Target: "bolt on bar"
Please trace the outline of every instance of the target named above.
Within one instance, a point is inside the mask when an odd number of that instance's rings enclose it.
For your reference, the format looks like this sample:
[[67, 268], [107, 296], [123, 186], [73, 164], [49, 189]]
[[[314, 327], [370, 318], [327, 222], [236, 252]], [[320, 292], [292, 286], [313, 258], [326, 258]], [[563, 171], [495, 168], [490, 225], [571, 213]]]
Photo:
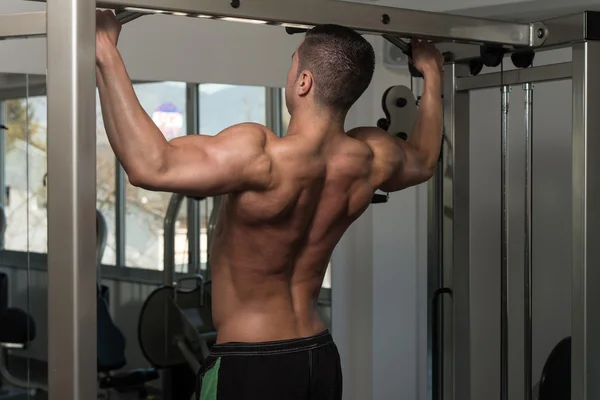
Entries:
[[336, 24], [345, 26], [364, 33], [381, 34], [385, 33], [408, 37], [414, 37], [471, 43], [481, 43], [500, 44], [512, 46], [540, 46], [549, 34], [543, 23], [517, 23], [494, 20], [373, 5], [332, 0], [177, 0], [105, 0], [97, 2], [99, 7], [138, 12], [170, 13], [176, 15], [233, 21], [307, 28], [321, 24]]

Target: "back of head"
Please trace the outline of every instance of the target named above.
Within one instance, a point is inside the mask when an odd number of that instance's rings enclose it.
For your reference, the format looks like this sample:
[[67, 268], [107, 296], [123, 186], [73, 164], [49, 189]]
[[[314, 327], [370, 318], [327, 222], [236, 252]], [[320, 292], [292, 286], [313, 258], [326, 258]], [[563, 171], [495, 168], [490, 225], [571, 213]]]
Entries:
[[306, 70], [311, 72], [315, 81], [314, 94], [315, 102], [336, 112], [346, 113], [367, 88], [372, 80], [375, 64], [374, 50], [368, 41], [359, 34], [351, 29], [336, 25], [321, 25], [308, 31], [304, 41], [298, 50], [299, 64], [299, 72]]

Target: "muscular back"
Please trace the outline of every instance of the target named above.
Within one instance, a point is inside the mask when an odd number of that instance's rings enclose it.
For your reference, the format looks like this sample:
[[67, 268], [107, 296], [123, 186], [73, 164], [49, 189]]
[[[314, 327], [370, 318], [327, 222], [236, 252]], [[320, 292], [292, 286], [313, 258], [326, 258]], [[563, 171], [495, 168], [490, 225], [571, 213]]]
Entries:
[[219, 332], [219, 341], [262, 341], [312, 335], [325, 329], [316, 312], [316, 301], [332, 251], [346, 230], [368, 207], [374, 191], [374, 153], [368, 145], [343, 133], [328, 135], [301, 135], [279, 138], [267, 131], [267, 150], [270, 157], [270, 171], [274, 181], [268, 190], [248, 191], [227, 195], [222, 202], [211, 252], [211, 265], [213, 269], [213, 316]]

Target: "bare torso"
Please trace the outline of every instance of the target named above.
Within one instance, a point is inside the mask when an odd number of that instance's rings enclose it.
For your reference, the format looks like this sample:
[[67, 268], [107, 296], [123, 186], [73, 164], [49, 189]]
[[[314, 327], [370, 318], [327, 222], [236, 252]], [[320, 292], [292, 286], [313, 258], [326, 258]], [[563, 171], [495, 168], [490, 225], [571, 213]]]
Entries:
[[212, 267], [213, 317], [218, 333], [218, 342], [245, 342], [268, 341], [309, 336], [323, 331], [325, 326], [317, 314], [317, 300], [328, 262], [334, 248], [346, 230], [368, 207], [375, 189], [373, 182], [373, 154], [367, 144], [342, 133], [326, 136], [293, 135], [280, 139], [268, 131], [268, 149], [276, 183], [269, 191], [228, 194], [222, 201], [210, 254]]

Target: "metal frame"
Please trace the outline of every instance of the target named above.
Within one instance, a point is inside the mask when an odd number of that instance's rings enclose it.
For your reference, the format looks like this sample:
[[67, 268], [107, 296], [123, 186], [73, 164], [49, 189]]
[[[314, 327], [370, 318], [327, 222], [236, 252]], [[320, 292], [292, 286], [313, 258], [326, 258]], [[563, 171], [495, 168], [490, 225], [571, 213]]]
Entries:
[[573, 45], [573, 196], [572, 299], [572, 366], [571, 395], [572, 399], [593, 400], [600, 398], [600, 347], [596, 339], [600, 334], [600, 314], [597, 307], [600, 302], [600, 292], [595, 288], [600, 279], [600, 248], [597, 241], [600, 236], [600, 145], [600, 115], [597, 111], [600, 104], [600, 77], [596, 72], [600, 62], [600, 42], [586, 42]]
[[[444, 358], [440, 363], [444, 369], [441, 391], [444, 399], [472, 399], [471, 386], [469, 327], [469, 315], [471, 308], [469, 296], [469, 231], [465, 226], [469, 223], [468, 164], [468, 109], [460, 111], [458, 95], [468, 95], [471, 90], [525, 84], [526, 96], [526, 141], [525, 234], [524, 307], [525, 329], [523, 333], [525, 376], [524, 398], [531, 398], [531, 354], [532, 347], [531, 338], [531, 246], [532, 178], [531, 174], [532, 128], [532, 83], [573, 79], [573, 194], [572, 291], [572, 345], [571, 398], [583, 400], [600, 398], [600, 346], [594, 340], [600, 333], [600, 316], [595, 306], [600, 303], [600, 294], [593, 285], [600, 280], [600, 269], [594, 268], [600, 261], [600, 249], [596, 243], [600, 235], [600, 160], [600, 138], [597, 134], [600, 129], [600, 115], [595, 111], [600, 104], [600, 77], [594, 72], [600, 64], [600, 40], [587, 40], [585, 32], [570, 44], [573, 50], [573, 62], [475, 76], [457, 77], [457, 73], [447, 67], [444, 98], [446, 139], [444, 148], [442, 170], [437, 172], [445, 175], [449, 164], [453, 165], [452, 174], [441, 183], [437, 178], [430, 183], [430, 216], [443, 213], [442, 223], [430, 223], [430, 238], [441, 232], [442, 246], [430, 246], [430, 257], [435, 260], [442, 253], [442, 282], [429, 291], [443, 289], [452, 295], [451, 306], [443, 299], [442, 338]], [[501, 377], [501, 394], [506, 398], [508, 385], [506, 371], [508, 367], [505, 353]], [[566, 18], [575, 21], [584, 20], [591, 14], [584, 12], [583, 16]], [[441, 184], [443, 191], [443, 205], [436, 192]], [[462, 120], [466, 120], [467, 125], [459, 129], [457, 124]], [[440, 392], [434, 391], [434, 400], [442, 398]], [[464, 169], [461, 174], [459, 166], [462, 161]]]
[[[225, 18], [253, 22], [261, 21], [272, 24], [308, 27], [320, 24], [339, 24], [363, 32], [383, 34], [387, 33], [408, 37], [415, 36], [432, 39], [436, 38], [471, 43], [495, 43], [516, 46], [528, 46], [541, 45], [547, 36], [545, 26], [541, 23], [514, 23], [494, 20], [412, 10], [366, 4], [342, 2], [331, 0], [307, 0], [299, 2], [294, 0], [236, 0], [230, 1], [198, 0], [108, 0], [97, 2], [100, 6], [110, 8], [133, 8], [138, 11], [169, 13], [208, 17], [219, 19]], [[539, 29], [543, 32], [542, 38], [535, 34]]]
[[0, 39], [28, 38], [35, 37], [42, 37], [46, 35], [46, 12], [34, 12], [32, 13], [6, 14], [0, 15]]
[[95, 246], [96, 242], [96, 150], [95, 135], [89, 135], [96, 129], [95, 88], [95, 2], [72, 0], [51, 0], [47, 6], [47, 25], [48, 159], [48, 383], [50, 400], [89, 399], [97, 397], [96, 270]]

